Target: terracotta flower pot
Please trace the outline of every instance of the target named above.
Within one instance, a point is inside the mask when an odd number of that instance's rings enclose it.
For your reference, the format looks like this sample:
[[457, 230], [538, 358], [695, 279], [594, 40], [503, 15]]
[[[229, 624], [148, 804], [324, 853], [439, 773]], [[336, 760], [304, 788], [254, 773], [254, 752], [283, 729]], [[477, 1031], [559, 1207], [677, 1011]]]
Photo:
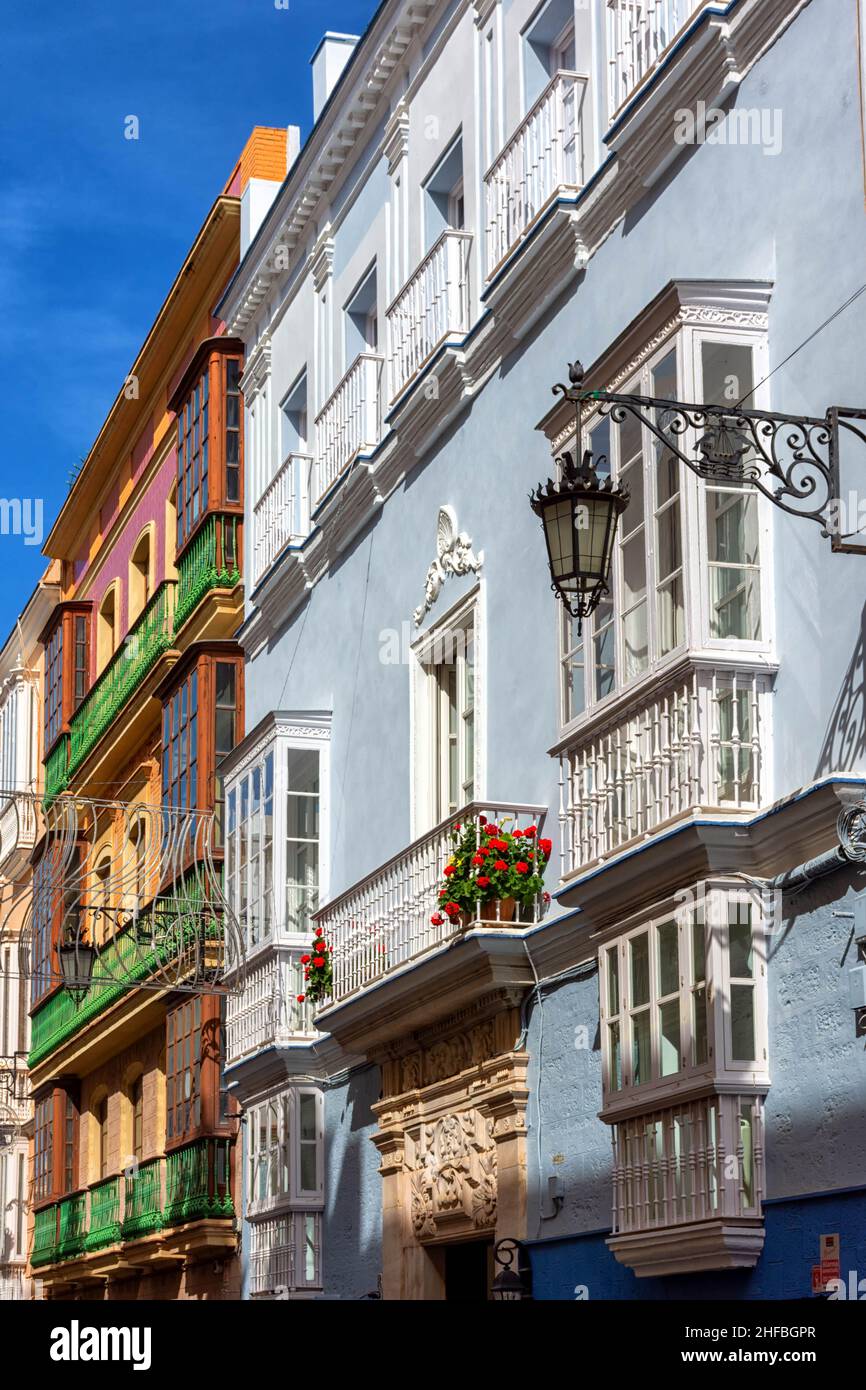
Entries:
[[482, 904], [480, 910], [481, 924], [489, 926], [511, 922], [514, 918], [516, 907], [516, 900], [513, 896], [501, 899], [492, 899]]

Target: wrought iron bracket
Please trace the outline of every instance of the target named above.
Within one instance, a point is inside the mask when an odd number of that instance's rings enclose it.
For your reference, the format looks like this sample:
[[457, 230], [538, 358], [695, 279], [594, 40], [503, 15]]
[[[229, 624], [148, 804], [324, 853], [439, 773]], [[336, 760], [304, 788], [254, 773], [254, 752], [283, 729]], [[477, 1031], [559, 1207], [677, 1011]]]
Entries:
[[621, 425], [631, 414], [671, 453], [699, 477], [722, 484], [749, 483], [788, 514], [815, 521], [835, 552], [863, 554], [866, 549], [866, 530], [843, 530], [844, 507], [841, 495], [841, 443], [846, 434], [862, 444], [866, 462], [866, 408], [830, 407], [823, 418], [799, 416], [713, 404], [692, 404], [637, 395], [583, 390], [583, 368], [576, 362], [569, 370], [571, 386], [559, 384], [552, 389], [573, 405], [576, 414], [579, 444], [589, 415], [596, 412]]

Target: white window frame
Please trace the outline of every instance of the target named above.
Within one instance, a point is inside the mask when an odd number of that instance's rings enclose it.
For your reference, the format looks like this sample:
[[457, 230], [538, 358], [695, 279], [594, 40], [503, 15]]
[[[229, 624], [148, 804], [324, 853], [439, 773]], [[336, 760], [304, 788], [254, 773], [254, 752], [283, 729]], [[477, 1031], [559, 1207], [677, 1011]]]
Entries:
[[[622, 520], [619, 529], [611, 573], [616, 671], [613, 689], [601, 696], [595, 695], [595, 639], [598, 620], [596, 613], [584, 622], [583, 642], [585, 695], [583, 710], [569, 719], [564, 676], [569, 619], [556, 603], [560, 734], [563, 738], [595, 719], [629, 692], [639, 693], [656, 682], [659, 675], [677, 664], [686, 651], [712, 659], [728, 652], [745, 661], [772, 661], [775, 648], [773, 597], [772, 503], [756, 490], [758, 522], [761, 618], [761, 639], [755, 640], [710, 637], [709, 543], [707, 532], [705, 483], [678, 460], [683, 594], [683, 642], [660, 656], [657, 599], [660, 584], [654, 520], [666, 504], [659, 505], [652, 451], [655, 436], [643, 425], [644, 526], [652, 524], [653, 534], [644, 550], [646, 559], [647, 625], [649, 656], [648, 665], [625, 680], [622, 598]], [[644, 356], [636, 370], [610, 388], [620, 394], [653, 395], [651, 373], [673, 350], [676, 354], [677, 398], [685, 402], [701, 400], [701, 343], [742, 344], [752, 348], [754, 381], [762, 383], [753, 393], [747, 408], [770, 409], [769, 388], [766, 382], [768, 355], [766, 331], [734, 325], [720, 328], [684, 323]], [[611, 425], [611, 471], [616, 479], [619, 474], [615, 425]], [[597, 413], [584, 422], [585, 438], [603, 421]], [[573, 437], [564, 447], [573, 447]]]
[[[709, 1081], [730, 1087], [768, 1086], [768, 1010], [766, 960], [766, 927], [760, 898], [747, 888], [727, 881], [699, 884], [684, 898], [668, 899], [617, 932], [606, 933], [599, 947], [598, 961], [602, 1066], [603, 1114], [606, 1118], [637, 1107], [651, 1111]], [[731, 1055], [729, 955], [726, 938], [729, 908], [732, 903], [749, 904], [752, 924], [755, 1060], [735, 1060]], [[675, 920], [678, 932], [680, 1069], [664, 1077], [660, 1075], [659, 999], [658, 982], [658, 926]], [[649, 939], [649, 992], [651, 1076], [646, 1082], [633, 1083], [632, 997], [630, 971], [630, 943], [646, 932]], [[692, 1002], [695, 988], [692, 937], [693, 915], [705, 912], [705, 980], [707, 1012], [707, 1060], [697, 1063], [693, 1062]], [[622, 1088], [612, 1088], [609, 1025], [619, 1020]], [[615, 951], [619, 974], [619, 1012], [611, 1012], [607, 953]]]
[[[269, 737], [257, 740], [225, 778], [226, 820], [226, 856], [225, 879], [228, 901], [239, 920], [245, 939], [248, 960], [272, 945], [300, 946], [307, 943], [309, 932], [287, 930], [285, 895], [288, 886], [286, 836], [287, 829], [288, 755], [290, 750], [318, 752], [319, 761], [318, 905], [327, 901], [330, 873], [330, 721], [319, 716], [276, 714]], [[240, 880], [235, 871], [235, 840], [229, 834], [230, 817], [229, 798], [234, 796], [236, 824], [240, 823], [241, 783], [249, 777], [251, 787], [254, 768], [260, 768], [263, 790], [265, 761], [272, 753], [274, 760], [273, 793], [272, 882], [272, 921], [268, 931], [264, 922], [256, 942], [252, 942], [240, 917]]]
[[[324, 1199], [324, 1135], [323, 1094], [318, 1088], [306, 1085], [289, 1085], [273, 1091], [250, 1102], [245, 1111], [245, 1163], [246, 1215], [251, 1218], [277, 1213], [289, 1209], [301, 1211], [316, 1211], [322, 1207]], [[288, 1185], [262, 1197], [257, 1195], [259, 1171], [262, 1161], [270, 1164], [270, 1150], [267, 1146], [262, 1151], [258, 1147], [260, 1113], [275, 1106], [278, 1122], [278, 1148], [288, 1176]], [[314, 1097], [316, 1135], [314, 1141], [316, 1148], [316, 1186], [312, 1189], [303, 1189], [301, 1185], [301, 1137], [300, 1124], [302, 1098]], [[270, 1167], [266, 1187], [270, 1187]], [[288, 1117], [288, 1134], [286, 1134], [286, 1117]]]
[[[472, 627], [474, 666], [473, 710], [474, 726], [473, 801], [483, 800], [486, 794], [486, 721], [485, 717], [486, 659], [483, 590], [483, 580], [479, 582], [421, 635], [412, 646], [412, 669], [410, 683], [411, 774], [412, 839], [427, 832], [444, 817], [437, 816], [443, 769], [437, 753], [441, 690], [433, 664], [436, 651], [447, 650], [450, 634]], [[461, 784], [465, 781], [461, 765]]]

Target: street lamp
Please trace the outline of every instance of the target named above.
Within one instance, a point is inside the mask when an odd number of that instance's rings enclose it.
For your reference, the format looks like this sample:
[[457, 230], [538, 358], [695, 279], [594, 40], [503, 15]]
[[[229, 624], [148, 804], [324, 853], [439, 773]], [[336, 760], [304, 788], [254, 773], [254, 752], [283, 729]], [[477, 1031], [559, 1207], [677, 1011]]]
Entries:
[[75, 924], [66, 927], [58, 945], [58, 952], [61, 976], [67, 990], [74, 1001], [80, 1003], [90, 987], [96, 955], [95, 947], [86, 940], [83, 932], [81, 907], [80, 903], [75, 905], [72, 915]]
[[492, 1287], [492, 1299], [496, 1301], [519, 1301], [532, 1299], [532, 1279], [531, 1268], [525, 1246], [520, 1241], [510, 1238], [504, 1238], [494, 1245], [494, 1261], [500, 1268], [494, 1279]]
[[[628, 504], [630, 494], [623, 486], [614, 484], [609, 476], [599, 478], [590, 449], [582, 453], [582, 426], [580, 398], [561, 385], [557, 389], [575, 403], [576, 437], [574, 454], [566, 452], [559, 458], [560, 476], [530, 494], [530, 506], [542, 521], [553, 587], [571, 614], [578, 619], [578, 631], [582, 631], [583, 620], [592, 613], [609, 587], [609, 578], [618, 517]], [[570, 366], [570, 378], [575, 389], [582, 383], [583, 373], [579, 363]]]
[[[553, 587], [579, 624], [596, 608], [608, 585], [618, 519], [630, 500], [628, 491], [606, 479], [600, 481], [590, 451], [582, 452], [582, 417], [586, 407], [620, 425], [631, 415], [659, 441], [663, 448], [703, 480], [730, 485], [752, 485], [783, 511], [817, 522], [837, 553], [862, 553], [866, 536], [854, 529], [844, 534], [840, 525], [841, 497], [840, 457], [843, 435], [866, 447], [866, 410], [832, 406], [822, 418], [741, 409], [740, 405], [691, 404], [637, 395], [583, 390], [584, 370], [579, 361], [569, 365], [569, 387], [559, 383], [552, 388], [574, 407], [576, 422], [575, 454], [564, 453], [558, 460], [561, 477], [530, 494], [530, 504], [543, 523]], [[860, 544], [845, 544], [856, 536]], [[694, 451], [687, 446], [696, 438]]]

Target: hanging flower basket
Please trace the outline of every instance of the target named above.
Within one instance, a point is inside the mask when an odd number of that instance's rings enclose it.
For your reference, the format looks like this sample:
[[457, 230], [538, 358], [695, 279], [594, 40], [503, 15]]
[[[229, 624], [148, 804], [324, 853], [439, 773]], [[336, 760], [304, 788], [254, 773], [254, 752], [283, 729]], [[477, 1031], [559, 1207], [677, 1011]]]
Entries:
[[333, 984], [332, 955], [331, 948], [324, 940], [324, 933], [322, 927], [316, 927], [309, 952], [301, 957], [301, 963], [304, 968], [305, 993], [297, 996], [297, 1002], [319, 1004], [331, 996]]
[[484, 926], [495, 926], [513, 921], [519, 909], [530, 911], [540, 896], [547, 904], [551, 897], [543, 890], [543, 878], [552, 847], [551, 840], [538, 837], [537, 826], [507, 828], [505, 824], [490, 823], [483, 815], [463, 826], [457, 825], [451, 831], [453, 849], [444, 869], [444, 880], [439, 893], [439, 906], [430, 919], [434, 926], [443, 926], [448, 920], [464, 929], [474, 922]]

